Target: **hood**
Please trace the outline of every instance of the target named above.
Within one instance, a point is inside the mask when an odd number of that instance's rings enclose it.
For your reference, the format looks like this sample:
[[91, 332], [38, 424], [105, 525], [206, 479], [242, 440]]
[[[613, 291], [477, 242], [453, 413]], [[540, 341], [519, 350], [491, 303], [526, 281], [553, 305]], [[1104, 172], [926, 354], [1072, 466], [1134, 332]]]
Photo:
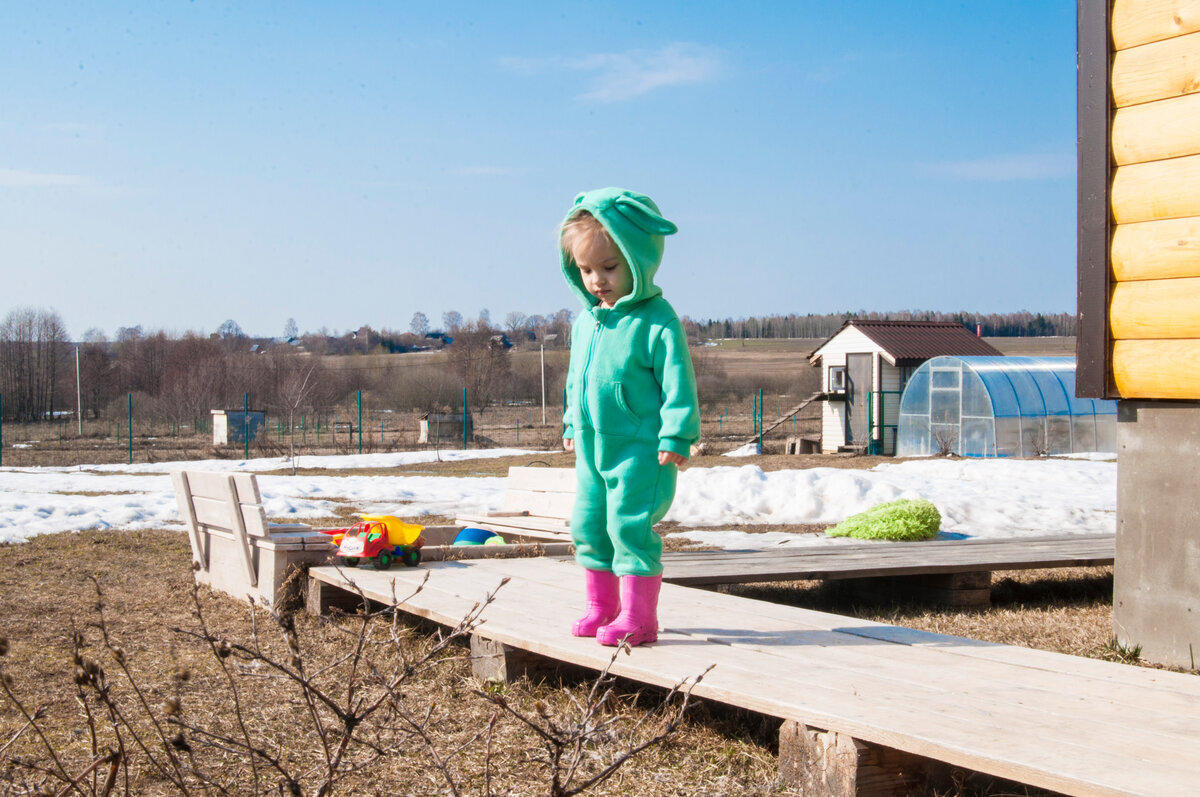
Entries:
[[[609, 187], [579, 194], [563, 222], [582, 211], [586, 211], [599, 220], [629, 265], [633, 276], [632, 292], [618, 301], [615, 307], [640, 301], [660, 295], [661, 291], [654, 283], [654, 277], [660, 265], [664, 249], [664, 237], [677, 231], [676, 225], [663, 217], [654, 201], [645, 195], [619, 188]], [[599, 300], [585, 289], [579, 271], [570, 255], [561, 251], [560, 245], [561, 267], [567, 283], [584, 304], [590, 308], [598, 304]]]

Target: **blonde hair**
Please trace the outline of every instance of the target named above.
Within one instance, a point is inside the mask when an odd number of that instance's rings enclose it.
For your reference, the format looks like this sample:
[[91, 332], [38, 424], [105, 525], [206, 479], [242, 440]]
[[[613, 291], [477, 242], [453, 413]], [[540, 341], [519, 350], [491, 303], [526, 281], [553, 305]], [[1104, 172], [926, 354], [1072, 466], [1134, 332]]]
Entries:
[[601, 222], [592, 214], [587, 211], [579, 211], [564, 222], [560, 229], [560, 246], [563, 252], [569, 257], [574, 258], [574, 253], [581, 244], [589, 243], [600, 237], [609, 244], [613, 244], [612, 238]]

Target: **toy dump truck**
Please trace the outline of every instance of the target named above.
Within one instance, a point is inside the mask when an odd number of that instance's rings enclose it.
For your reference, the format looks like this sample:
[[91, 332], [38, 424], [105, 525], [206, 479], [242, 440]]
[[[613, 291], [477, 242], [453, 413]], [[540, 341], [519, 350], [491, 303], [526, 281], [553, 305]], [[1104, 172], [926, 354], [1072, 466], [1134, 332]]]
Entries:
[[410, 524], [392, 516], [361, 515], [362, 520], [348, 528], [325, 530], [339, 547], [335, 555], [345, 566], [353, 567], [366, 560], [373, 561], [378, 570], [387, 570], [396, 559], [411, 567], [420, 563], [423, 540], [421, 533], [424, 529], [422, 525]]

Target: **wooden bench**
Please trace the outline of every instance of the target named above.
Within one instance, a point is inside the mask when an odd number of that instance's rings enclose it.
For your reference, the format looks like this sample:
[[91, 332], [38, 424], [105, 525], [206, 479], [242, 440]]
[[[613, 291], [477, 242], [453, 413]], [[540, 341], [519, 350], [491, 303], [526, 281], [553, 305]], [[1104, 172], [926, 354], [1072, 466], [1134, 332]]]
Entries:
[[[898, 795], [925, 792], [952, 793], [955, 770], [968, 770], [1074, 795], [1192, 795], [1200, 779], [1200, 677], [959, 638], [667, 584], [661, 589], [659, 643], [614, 658], [613, 674], [665, 688], [716, 665], [695, 688], [694, 695], [780, 719], [780, 771], [785, 781], [812, 795]], [[453, 627], [506, 578], [511, 579], [484, 612], [472, 646], [478, 676], [515, 675], [539, 662], [563, 662], [599, 671], [608, 664], [613, 650], [570, 635], [569, 627], [585, 607], [579, 567], [546, 558], [435, 563], [406, 571], [340, 570], [323, 566], [310, 569], [309, 609], [316, 612], [357, 592], [388, 605], [398, 596], [400, 610]]]
[[254, 474], [177, 471], [171, 475], [180, 514], [187, 525], [198, 582], [243, 600], [249, 598], [266, 605], [273, 605], [279, 597], [278, 593], [292, 569], [302, 563], [324, 563], [335, 549], [330, 537], [301, 524], [281, 525], [268, 523]]
[[561, 542], [570, 542], [569, 520], [575, 498], [576, 478], [574, 468], [510, 467], [501, 511], [484, 515], [463, 515], [455, 518], [456, 525], [481, 528], [496, 532], [507, 539], [510, 535]]

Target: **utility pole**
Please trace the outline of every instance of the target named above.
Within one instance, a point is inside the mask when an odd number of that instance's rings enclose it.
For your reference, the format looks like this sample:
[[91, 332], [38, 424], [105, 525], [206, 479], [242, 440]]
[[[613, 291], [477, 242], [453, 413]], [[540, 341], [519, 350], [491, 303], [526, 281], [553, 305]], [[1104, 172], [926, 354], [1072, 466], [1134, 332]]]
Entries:
[[545, 360], [544, 356], [545, 342], [552, 341], [557, 337], [557, 334], [544, 334], [541, 343], [541, 381], [542, 403], [542, 425], [545, 426], [547, 422], [546, 413], [546, 393], [545, 370]]
[[78, 346], [75, 346], [75, 353], [76, 376], [77, 386], [77, 408], [78, 430], [79, 435], [81, 438], [83, 434], [82, 423], [82, 410], [81, 393], [80, 370], [80, 351]]

